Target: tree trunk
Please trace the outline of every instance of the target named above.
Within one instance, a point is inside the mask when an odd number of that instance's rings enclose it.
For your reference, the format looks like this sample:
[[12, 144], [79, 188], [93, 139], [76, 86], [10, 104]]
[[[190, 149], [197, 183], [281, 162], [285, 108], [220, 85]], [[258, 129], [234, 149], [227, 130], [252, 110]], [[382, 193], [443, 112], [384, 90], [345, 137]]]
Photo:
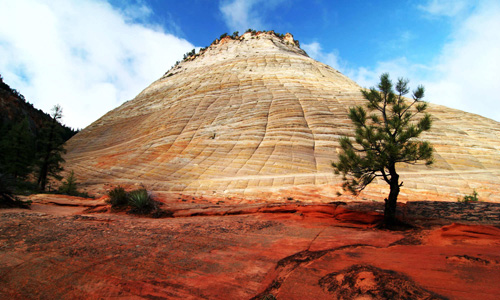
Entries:
[[386, 225], [390, 226], [395, 224], [396, 222], [397, 196], [398, 197], [400, 190], [399, 179], [399, 175], [395, 172], [395, 167], [391, 167], [389, 170], [391, 176], [390, 187], [390, 191], [388, 199], [385, 199], [384, 221]]
[[49, 168], [49, 161], [53, 147], [55, 130], [57, 122], [56, 116], [55, 114], [50, 125], [49, 137], [48, 137], [45, 155], [41, 166], [38, 180], [38, 184], [41, 190], [42, 191], [46, 191], [45, 190], [47, 179]]
[[45, 191], [46, 182], [47, 176], [48, 171], [47, 164], [44, 162], [41, 168], [40, 173], [38, 180], [38, 184], [41, 191]]

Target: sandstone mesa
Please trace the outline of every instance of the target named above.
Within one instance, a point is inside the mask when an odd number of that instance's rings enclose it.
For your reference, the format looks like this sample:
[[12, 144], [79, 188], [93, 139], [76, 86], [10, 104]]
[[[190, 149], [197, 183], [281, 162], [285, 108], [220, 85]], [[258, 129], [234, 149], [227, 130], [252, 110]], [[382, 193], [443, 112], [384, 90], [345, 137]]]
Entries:
[[[140, 183], [157, 192], [228, 196], [232, 195], [285, 197], [290, 194], [304, 198], [332, 197], [340, 189], [341, 177], [333, 174], [330, 163], [337, 158], [339, 135], [352, 135], [352, 127], [347, 115], [349, 107], [363, 103], [360, 86], [336, 70], [312, 59], [296, 45], [291, 35], [281, 38], [269, 33], [247, 33], [235, 39], [227, 37], [212, 44], [201, 55], [191, 57], [177, 65], [131, 100], [111, 111], [73, 137], [67, 144], [66, 167], [74, 170], [79, 180], [90, 190], [103, 191], [111, 185]], [[429, 110], [434, 119], [433, 129], [422, 137], [429, 140], [435, 148], [435, 163], [433, 167], [400, 165], [403, 187], [400, 200], [449, 199], [455, 201], [458, 196], [471, 193], [474, 188], [484, 200], [500, 202], [500, 168], [500, 123], [480, 116], [429, 103]], [[387, 192], [386, 186], [376, 184], [367, 188], [362, 196], [371, 199], [383, 199]]]

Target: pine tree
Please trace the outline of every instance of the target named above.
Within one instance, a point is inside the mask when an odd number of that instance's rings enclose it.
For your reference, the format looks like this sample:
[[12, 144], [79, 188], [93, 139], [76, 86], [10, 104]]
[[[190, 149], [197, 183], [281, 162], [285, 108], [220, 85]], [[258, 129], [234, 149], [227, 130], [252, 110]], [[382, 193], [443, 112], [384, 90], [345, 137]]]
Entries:
[[25, 118], [22, 122], [16, 123], [6, 134], [2, 142], [2, 151], [3, 155], [2, 164], [3, 172], [13, 177], [14, 181], [24, 180], [31, 171], [34, 153], [34, 138], [29, 128], [28, 118]]
[[355, 127], [355, 138], [341, 137], [339, 141], [341, 149], [338, 162], [331, 163], [337, 174], [342, 172], [344, 181], [344, 189], [348, 190], [355, 194], [359, 193], [377, 177], [382, 178], [390, 187], [390, 193], [385, 202], [384, 220], [386, 225], [393, 225], [396, 220], [397, 199], [403, 182], [400, 183], [396, 167], [398, 163], [406, 163], [413, 164], [424, 161], [426, 165], [432, 164], [433, 149], [429, 142], [418, 140], [421, 133], [431, 128], [431, 116], [425, 112], [427, 104], [421, 100], [424, 96], [424, 86], [419, 86], [413, 93], [413, 101], [403, 98], [409, 91], [408, 80], [400, 78], [395, 86], [396, 94], [389, 76], [387, 73], [381, 75], [378, 90], [373, 87], [369, 90], [361, 90], [364, 97], [368, 102], [366, 106], [370, 114], [361, 106], [350, 108], [349, 116]]
[[50, 176], [58, 180], [62, 178], [59, 174], [63, 169], [62, 164], [64, 160], [61, 155], [66, 152], [63, 146], [64, 141], [63, 141], [60, 130], [59, 121], [62, 117], [62, 109], [59, 105], [55, 105], [52, 110], [50, 123], [46, 124], [42, 130], [41, 134], [41, 138], [39, 142], [38, 163], [39, 172], [37, 184], [42, 191], [44, 191], [47, 183], [47, 178]]
[[59, 189], [59, 192], [69, 195], [73, 196], [77, 196], [78, 195], [76, 179], [74, 175], [74, 171], [72, 170], [68, 176], [65, 179]]

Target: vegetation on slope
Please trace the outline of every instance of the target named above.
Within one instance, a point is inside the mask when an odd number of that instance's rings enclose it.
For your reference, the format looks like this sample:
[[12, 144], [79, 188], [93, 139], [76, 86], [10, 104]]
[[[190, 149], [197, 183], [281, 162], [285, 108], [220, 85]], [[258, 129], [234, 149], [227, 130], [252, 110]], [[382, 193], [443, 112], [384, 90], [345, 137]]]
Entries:
[[[217, 39], [212, 42], [210, 46], [205, 47], [201, 48], [197, 54], [195, 48], [183, 55], [183, 61], [192, 60], [201, 55], [211, 46], [218, 44], [221, 40], [226, 39], [236, 40], [240, 40], [241, 38], [238, 31], [234, 31], [232, 35], [228, 35], [228, 33], [224, 33]], [[283, 40], [286, 35], [284, 34], [278, 33], [273, 30], [268, 31], [262, 30], [264, 31], [257, 31], [252, 29], [248, 29], [244, 34], [249, 33], [253, 36], [257, 36], [263, 33], [271, 34]], [[294, 40], [294, 44], [298, 47], [300, 47], [300, 44], [298, 40]], [[177, 61], [171, 69], [177, 66], [182, 61]]]
[[23, 194], [42, 191], [46, 190], [49, 176], [60, 180], [59, 173], [62, 169], [61, 164], [63, 162], [62, 155], [64, 151], [63, 143], [78, 132], [78, 131], [63, 125], [59, 121], [62, 115], [62, 110], [58, 105], [51, 115], [33, 107], [31, 103], [27, 102], [24, 96], [4, 82], [0, 74], [0, 133], [0, 173], [2, 189], [1, 202], [12, 204], [10, 200], [14, 194]]

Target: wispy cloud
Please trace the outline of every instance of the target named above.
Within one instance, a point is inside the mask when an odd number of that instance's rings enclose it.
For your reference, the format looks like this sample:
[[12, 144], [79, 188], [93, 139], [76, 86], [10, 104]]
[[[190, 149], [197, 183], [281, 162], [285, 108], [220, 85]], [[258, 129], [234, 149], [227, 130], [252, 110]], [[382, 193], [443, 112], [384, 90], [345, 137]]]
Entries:
[[430, 0], [423, 4], [418, 6], [418, 8], [427, 13], [433, 17], [441, 16], [454, 17], [466, 12], [473, 5], [479, 1], [472, 0]]
[[260, 30], [265, 29], [270, 25], [266, 23], [265, 18], [266, 14], [274, 9], [279, 5], [285, 2], [284, 0], [221, 0], [219, 7], [226, 24], [231, 31], [243, 31], [249, 28]]
[[362, 87], [369, 88], [378, 84], [381, 73], [389, 73], [393, 81], [397, 80], [397, 78], [405, 78], [411, 80], [410, 85], [415, 87], [420, 84], [423, 84], [423, 81], [431, 75], [433, 71], [429, 66], [411, 62], [405, 57], [400, 57], [390, 60], [377, 62], [373, 68], [362, 67], [357, 69], [347, 68], [341, 71], [355, 81]]
[[153, 13], [152, 9], [142, 0], [132, 1], [128, 1], [122, 0], [123, 6], [118, 8], [117, 9], [126, 17], [132, 22], [137, 21], [142, 21], [148, 24], [148, 19]]
[[340, 58], [337, 50], [333, 50], [329, 52], [325, 52], [322, 48], [321, 44], [317, 42], [313, 42], [308, 44], [302, 44], [301, 47], [307, 52], [310, 57], [314, 59], [322, 62], [338, 70], [342, 69], [340, 65]]
[[60, 103], [64, 110], [64, 123], [74, 127], [85, 127], [111, 109], [132, 98], [154, 80], [158, 78], [186, 52], [194, 47], [190, 43], [171, 34], [163, 32], [159, 25], [146, 22], [152, 11], [140, 1], [134, 7], [126, 6], [115, 8], [105, 1], [93, 0], [0, 0], [0, 71], [7, 82], [26, 96], [28, 100], [47, 112], [55, 104]]

